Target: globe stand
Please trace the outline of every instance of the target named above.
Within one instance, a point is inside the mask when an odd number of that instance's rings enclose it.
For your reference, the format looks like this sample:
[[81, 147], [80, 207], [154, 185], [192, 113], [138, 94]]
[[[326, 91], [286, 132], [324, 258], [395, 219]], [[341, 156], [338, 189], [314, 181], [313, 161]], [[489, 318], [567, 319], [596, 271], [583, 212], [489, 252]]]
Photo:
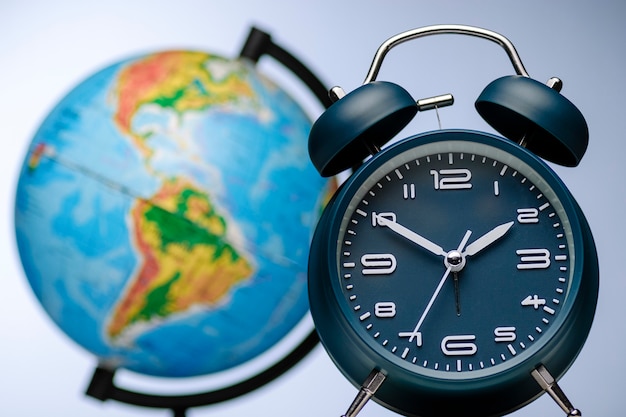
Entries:
[[187, 409], [195, 407], [210, 405], [232, 399], [248, 393], [270, 382], [283, 374], [296, 364], [303, 358], [317, 345], [318, 339], [316, 332], [312, 331], [294, 350], [270, 367], [252, 377], [232, 385], [212, 391], [194, 394], [178, 395], [157, 395], [135, 392], [116, 386], [114, 382], [115, 371], [101, 366], [96, 367], [90, 383], [86, 391], [87, 395], [102, 401], [111, 400], [138, 406], [153, 408], [171, 409], [174, 417], [185, 417]]
[[[309, 353], [317, 344], [319, 340], [314, 328], [292, 351], [272, 365], [252, 377], [231, 385], [212, 391], [182, 395], [160, 395], [136, 392], [116, 386], [114, 380], [116, 370], [97, 365], [85, 394], [101, 401], [112, 400], [128, 404], [152, 408], [171, 409], [174, 417], [186, 417], [186, 411], [190, 408], [209, 405], [235, 398], [250, 392], [270, 382], [283, 374], [290, 369]], [[315, 75], [301, 62], [288, 52], [273, 42], [270, 35], [256, 28], [252, 27], [245, 43], [240, 53], [240, 57], [248, 59], [256, 63], [264, 55], [271, 56], [293, 73], [305, 84], [326, 108], [332, 104], [327, 89]]]

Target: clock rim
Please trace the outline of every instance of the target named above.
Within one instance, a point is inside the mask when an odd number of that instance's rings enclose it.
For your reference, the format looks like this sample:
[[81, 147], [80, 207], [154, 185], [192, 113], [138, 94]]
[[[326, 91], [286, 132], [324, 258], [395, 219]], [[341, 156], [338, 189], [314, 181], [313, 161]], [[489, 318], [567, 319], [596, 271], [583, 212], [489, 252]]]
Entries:
[[[364, 363], [368, 373], [373, 369], [380, 369], [391, 377], [418, 383], [426, 392], [464, 395], [469, 392], [482, 393], [492, 390], [498, 385], [513, 387], [520, 383], [525, 383], [528, 399], [513, 405], [516, 409], [542, 394], [540, 388], [531, 380], [530, 373], [537, 365], [554, 363], [557, 369], [551, 369], [559, 379], [574, 361], [587, 337], [595, 309], [596, 296], [590, 300], [580, 291], [587, 290], [597, 294], [597, 265], [583, 264], [584, 256], [596, 255], [592, 237], [581, 210], [567, 188], [553, 170], [537, 157], [528, 151], [503, 138], [488, 133], [466, 130], [445, 130], [418, 134], [395, 143], [376, 155], [349, 178], [336, 193], [320, 221], [318, 228], [331, 233], [320, 241], [320, 236], [311, 251], [333, 261], [323, 274], [327, 281], [322, 289], [330, 298], [324, 302], [334, 304], [324, 308], [341, 312], [340, 318], [334, 317], [344, 336], [328, 336], [324, 323], [320, 326], [316, 323], [322, 343], [335, 363], [356, 387], [364, 382], [347, 370], [341, 355], [331, 353], [328, 346], [337, 343], [329, 339], [335, 337], [351, 339], [364, 358], [355, 359]], [[390, 159], [404, 151], [428, 142], [459, 140], [481, 143], [493, 147], [512, 155], [537, 172], [553, 190], [560, 201], [571, 226], [574, 248], [574, 271], [571, 275], [570, 287], [559, 315], [540, 339], [522, 354], [494, 367], [483, 370], [460, 372], [429, 371], [400, 359], [375, 342], [358, 323], [352, 310], [348, 308], [338, 280], [332, 277], [338, 275], [336, 259], [337, 250], [340, 244], [337, 238], [341, 219], [357, 187], [377, 169]], [[311, 311], [315, 320], [316, 310], [315, 289], [311, 290]], [[375, 396], [375, 400], [392, 409], [405, 414], [403, 410], [396, 409], [385, 400]], [[581, 320], [589, 324], [582, 330], [572, 327]], [[585, 274], [596, 275], [595, 284], [584, 278]], [[592, 303], [591, 311], [584, 305]]]

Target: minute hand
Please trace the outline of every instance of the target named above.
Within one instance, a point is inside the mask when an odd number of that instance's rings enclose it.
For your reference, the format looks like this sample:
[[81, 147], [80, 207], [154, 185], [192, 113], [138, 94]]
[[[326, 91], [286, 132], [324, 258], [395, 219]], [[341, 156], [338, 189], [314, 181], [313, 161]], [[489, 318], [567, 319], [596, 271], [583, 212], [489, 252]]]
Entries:
[[377, 220], [380, 225], [388, 227], [388, 228], [412, 242], [420, 246], [434, 254], [440, 256], [446, 256], [446, 253], [443, 248], [418, 234], [402, 225], [396, 222], [382, 216], [377, 216]]
[[493, 243], [497, 240], [504, 236], [514, 223], [513, 221], [499, 225], [491, 230], [467, 246], [466, 250], [463, 253], [464, 256], [472, 256], [484, 249]]

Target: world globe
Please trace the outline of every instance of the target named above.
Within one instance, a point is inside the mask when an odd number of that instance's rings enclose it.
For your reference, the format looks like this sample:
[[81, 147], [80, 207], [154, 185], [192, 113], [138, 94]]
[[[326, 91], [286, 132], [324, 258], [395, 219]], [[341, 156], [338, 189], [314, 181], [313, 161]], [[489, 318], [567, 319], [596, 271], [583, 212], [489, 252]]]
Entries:
[[143, 55], [116, 63], [90, 76], [67, 94], [47, 116], [32, 139], [23, 163], [16, 190], [15, 229], [17, 246], [26, 277], [43, 308], [60, 329], [110, 369], [124, 368], [145, 375], [168, 377], [198, 376], [227, 370], [259, 356], [284, 338], [308, 313], [306, 269], [310, 239], [322, 205], [334, 186], [320, 177], [308, 160], [307, 143], [310, 121], [303, 109], [285, 92], [244, 59], [229, 59], [203, 52], [173, 50]]

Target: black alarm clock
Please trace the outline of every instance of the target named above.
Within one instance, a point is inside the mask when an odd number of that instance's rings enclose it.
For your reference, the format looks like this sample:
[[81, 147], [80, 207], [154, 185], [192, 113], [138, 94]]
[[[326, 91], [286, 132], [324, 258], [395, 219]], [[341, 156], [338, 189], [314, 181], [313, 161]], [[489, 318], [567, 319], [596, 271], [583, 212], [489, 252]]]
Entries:
[[[520, 408], [547, 391], [570, 417], [582, 414], [570, 403], [556, 382], [570, 367], [585, 342], [593, 320], [598, 294], [598, 260], [591, 230], [577, 202], [559, 177], [542, 159], [565, 166], [578, 166], [588, 144], [588, 127], [580, 111], [560, 93], [561, 81], [553, 77], [546, 85], [530, 78], [511, 42], [498, 33], [470, 26], [438, 25], [411, 30], [390, 38], [378, 49], [364, 85], [346, 95], [339, 87], [330, 91], [335, 102], [314, 122], [309, 139], [310, 158], [322, 176], [331, 176], [357, 166], [326, 206], [312, 241], [309, 263], [309, 293], [311, 313], [321, 342], [336, 366], [360, 391], [346, 415], [355, 416], [369, 398], [391, 410], [407, 416], [499, 416]], [[417, 102], [397, 83], [374, 81], [385, 55], [395, 44], [442, 32], [476, 36], [496, 42], [504, 48], [518, 74], [501, 77], [489, 84], [476, 101], [476, 110], [500, 135], [462, 129], [425, 132], [386, 145], [419, 111], [451, 104], [453, 98], [447, 95]]]

